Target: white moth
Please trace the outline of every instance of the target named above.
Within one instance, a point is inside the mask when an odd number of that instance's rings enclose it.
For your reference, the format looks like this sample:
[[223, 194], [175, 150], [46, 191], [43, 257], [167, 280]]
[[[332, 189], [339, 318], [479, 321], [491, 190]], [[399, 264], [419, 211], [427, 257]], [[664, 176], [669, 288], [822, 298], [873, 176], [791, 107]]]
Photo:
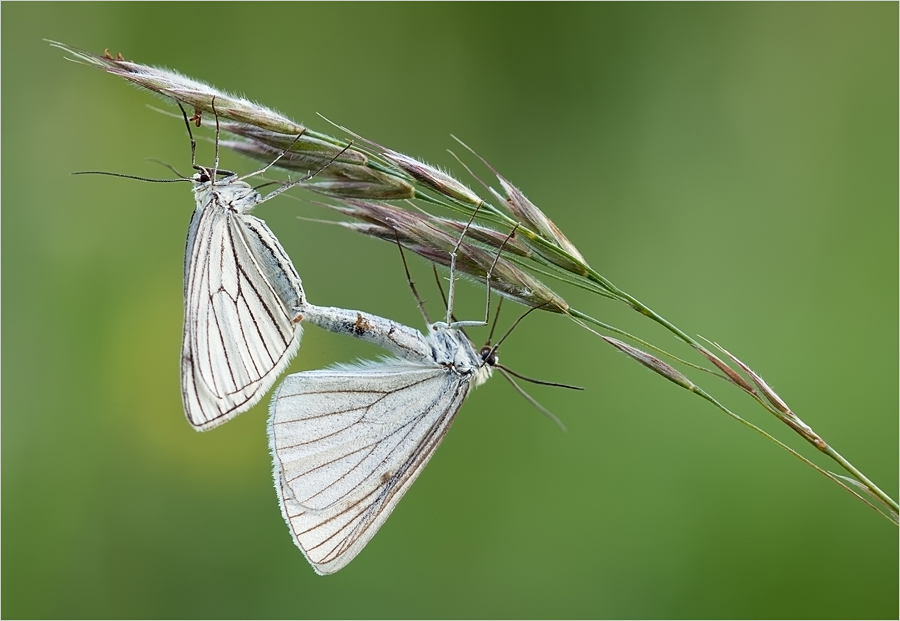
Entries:
[[247, 213], [259, 204], [285, 190], [288, 183], [264, 197], [234, 173], [217, 180], [214, 169], [194, 166], [199, 171], [191, 178], [196, 205], [190, 224], [186, 243], [184, 293], [185, 314], [181, 361], [181, 380], [184, 409], [191, 425], [198, 431], [208, 430], [227, 421], [256, 404], [274, 383], [299, 348], [302, 329], [293, 319], [303, 297], [301, 281], [280, 243], [264, 222]]
[[[204, 431], [220, 425], [255, 405], [274, 383], [299, 348], [302, 331], [294, 311], [304, 303], [301, 281], [284, 249], [263, 221], [248, 213], [258, 205], [313, 177], [341, 155], [343, 150], [318, 171], [300, 179], [285, 183], [263, 197], [244, 180], [268, 171], [299, 140], [300, 134], [289, 147], [263, 169], [241, 177], [218, 169], [219, 120], [216, 115], [216, 163], [213, 169], [196, 165], [194, 140], [191, 135], [192, 165], [197, 172], [191, 178], [196, 205], [189, 227], [185, 253], [184, 299], [185, 311], [181, 361], [181, 381], [183, 405], [189, 422], [197, 431]], [[182, 113], [189, 135], [192, 131], [183, 106]]]
[[470, 390], [490, 378], [495, 362], [494, 349], [485, 346], [479, 354], [458, 327], [485, 322], [430, 323], [427, 335], [394, 321], [352, 310], [319, 307], [303, 302], [297, 308], [302, 319], [333, 332], [346, 333], [382, 346], [398, 357], [288, 375], [273, 395], [268, 424], [269, 443], [273, 458], [273, 477], [282, 512], [294, 540], [318, 574], [333, 574], [351, 561], [372, 538], [433, 455]]
[[296, 307], [302, 303], [303, 293], [300, 279], [280, 243], [263, 221], [249, 214], [253, 208], [309, 178], [286, 183], [263, 197], [244, 180], [266, 171], [277, 159], [260, 171], [240, 177], [232, 173], [196, 165], [194, 155], [195, 143], [191, 137], [193, 177], [162, 180], [105, 172], [81, 172], [73, 174], [99, 174], [158, 182], [191, 181], [196, 202], [186, 241], [184, 269], [184, 321], [181, 362], [182, 399], [188, 421], [197, 431], [205, 431], [223, 423], [256, 404], [274, 383], [299, 347], [302, 329], [294, 320]]

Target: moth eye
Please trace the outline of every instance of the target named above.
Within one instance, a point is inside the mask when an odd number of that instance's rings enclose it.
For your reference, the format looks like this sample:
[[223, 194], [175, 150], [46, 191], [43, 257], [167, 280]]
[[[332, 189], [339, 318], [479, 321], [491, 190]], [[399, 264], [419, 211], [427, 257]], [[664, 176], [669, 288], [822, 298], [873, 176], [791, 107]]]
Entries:
[[492, 347], [488, 346], [483, 346], [480, 351], [479, 354], [482, 361], [490, 366], [494, 366], [498, 363], [499, 359]]

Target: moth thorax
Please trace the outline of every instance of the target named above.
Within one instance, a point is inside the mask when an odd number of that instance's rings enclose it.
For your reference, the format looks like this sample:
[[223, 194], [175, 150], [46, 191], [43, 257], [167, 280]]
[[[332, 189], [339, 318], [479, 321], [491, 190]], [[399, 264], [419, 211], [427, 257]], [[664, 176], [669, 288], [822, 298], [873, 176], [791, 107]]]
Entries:
[[475, 387], [479, 386], [485, 382], [491, 377], [493, 370], [494, 369], [490, 366], [486, 364], [476, 369], [472, 375], [472, 382]]

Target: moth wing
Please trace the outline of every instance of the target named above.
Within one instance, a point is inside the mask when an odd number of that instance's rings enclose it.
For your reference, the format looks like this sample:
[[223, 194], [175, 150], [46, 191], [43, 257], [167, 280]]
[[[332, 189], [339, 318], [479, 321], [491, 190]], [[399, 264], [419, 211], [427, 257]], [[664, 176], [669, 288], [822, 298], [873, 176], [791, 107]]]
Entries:
[[318, 574], [333, 574], [352, 560], [375, 534], [439, 446], [470, 388], [469, 379], [436, 365], [416, 365], [399, 359], [363, 366], [334, 368], [289, 375], [277, 390], [270, 408], [268, 431], [273, 460], [273, 473], [282, 513], [296, 543]]
[[189, 229], [185, 271], [185, 313], [181, 365], [183, 403], [188, 420], [195, 429], [203, 431], [223, 423], [256, 404], [274, 383], [298, 349], [302, 332], [300, 325], [293, 322], [294, 310], [303, 295], [300, 279], [277, 239], [264, 222], [250, 215], [233, 213], [216, 205], [196, 210]]

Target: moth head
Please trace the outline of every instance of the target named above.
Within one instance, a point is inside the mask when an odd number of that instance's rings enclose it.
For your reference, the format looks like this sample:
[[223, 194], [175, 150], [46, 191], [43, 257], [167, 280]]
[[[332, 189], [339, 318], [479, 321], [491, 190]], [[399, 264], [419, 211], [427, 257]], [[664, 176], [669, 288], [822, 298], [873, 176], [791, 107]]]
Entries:
[[493, 367], [499, 364], [499, 358], [497, 350], [493, 347], [489, 345], [485, 345], [480, 350], [479, 355], [484, 365], [491, 367]]
[[204, 167], [196, 166], [195, 168], [197, 172], [190, 179], [196, 184], [204, 184], [209, 182], [213, 172], [209, 169]]
[[[197, 165], [193, 166], [197, 172], [190, 178], [195, 184], [202, 185], [210, 182], [213, 177], [214, 170], [210, 168]], [[215, 174], [217, 178], [232, 176], [234, 173], [230, 171], [220, 169], [216, 169]]]

